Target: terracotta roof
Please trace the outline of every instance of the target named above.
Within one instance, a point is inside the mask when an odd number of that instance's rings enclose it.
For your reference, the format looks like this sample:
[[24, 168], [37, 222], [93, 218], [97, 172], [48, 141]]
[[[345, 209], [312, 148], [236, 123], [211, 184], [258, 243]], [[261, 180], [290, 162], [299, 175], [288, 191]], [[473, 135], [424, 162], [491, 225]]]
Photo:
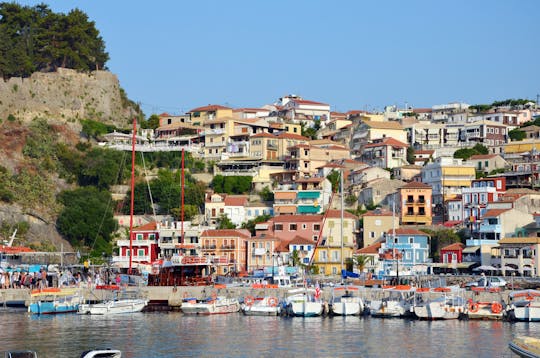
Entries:
[[325, 178], [323, 177], [312, 177], [308, 178], [300, 178], [295, 180], [296, 183], [319, 183], [325, 180]]
[[370, 211], [364, 214], [363, 216], [393, 216], [393, 213], [389, 211], [383, 210], [372, 210], [374, 211]]
[[442, 248], [441, 247], [441, 251], [446, 250], [444, 251], [455, 250], [453, 251], [460, 250], [464, 250], [462, 249], [466, 246], [462, 243], [455, 243], [448, 245]]
[[416, 188], [419, 189], [432, 189], [431, 185], [425, 184], [426, 183], [412, 181], [401, 187], [401, 188], [410, 189]]
[[514, 237], [510, 238], [504, 238], [498, 241], [498, 244], [540, 244], [540, 237]]
[[402, 130], [403, 128], [399, 122], [391, 121], [386, 122], [370, 121], [364, 121], [365, 124], [372, 128], [383, 129], [397, 129]]
[[224, 200], [225, 206], [244, 206], [246, 205], [248, 200], [248, 196], [244, 195], [236, 195], [238, 196], [227, 195]]
[[430, 154], [430, 155], [434, 153], [434, 150], [417, 150], [416, 149], [415, 154]]
[[383, 145], [387, 146], [400, 147], [408, 147], [409, 145], [395, 139], [391, 137], [386, 137], [380, 141], [364, 145], [365, 148], [383, 146]]
[[431, 113], [432, 111], [432, 109], [430, 108], [414, 108], [412, 111], [415, 113]]
[[[341, 218], [341, 210], [328, 210], [327, 217], [332, 218]], [[343, 216], [347, 219], [358, 219], [358, 217], [352, 214], [347, 211], [344, 211]]]
[[154, 221], [138, 227], [134, 228], [133, 227], [133, 231], [153, 231], [157, 230], [157, 222]]
[[483, 218], [490, 217], [497, 217], [503, 213], [508, 211], [512, 209], [491, 209], [484, 213], [485, 214], [481, 217]]
[[328, 106], [328, 104], [323, 103], [309, 100], [297, 99], [293, 99], [292, 101], [296, 102], [298, 104], [315, 105], [321, 105]]
[[358, 254], [378, 254], [379, 252], [380, 247], [381, 248], [382, 244], [381, 242], [377, 242], [364, 248], [360, 249], [355, 252]]
[[219, 105], [208, 105], [206, 106], [198, 107], [191, 110], [187, 113], [196, 112], [202, 112], [215, 111], [221, 109], [232, 109], [229, 107], [227, 107]]
[[233, 237], [250, 238], [251, 236], [250, 231], [246, 229], [217, 229], [215, 230], [206, 230], [202, 232], [201, 237]]
[[276, 136], [272, 134], [266, 132], [262, 132], [254, 135], [251, 135], [251, 138], [258, 138], [262, 137], [271, 138], [276, 138]]
[[[412, 228], [396, 228], [395, 230], [395, 234], [398, 235], [417, 235], [428, 236], [430, 235], [426, 233]], [[393, 230], [391, 229], [386, 233], [391, 234], [393, 234]]]
[[10, 246], [0, 245], [0, 252], [8, 254], [14, 254], [24, 252], [33, 252], [35, 251], [30, 248], [21, 246]]
[[160, 114], [159, 117], [167, 117], [172, 116], [166, 112], [164, 112]]
[[279, 138], [295, 139], [300, 140], [304, 140], [309, 141], [309, 138], [296, 134], [290, 133], [284, 132], [286, 133], [282, 133], [277, 136]]
[[474, 155], [469, 158], [469, 160], [477, 160], [490, 159], [494, 158], [498, 156], [498, 154], [488, 154], [486, 155]]
[[298, 235], [288, 242], [288, 245], [294, 244], [295, 245], [299, 245], [303, 244], [314, 245], [315, 243], [315, 241]]
[[252, 113], [261, 111], [262, 112], [266, 112], [270, 111], [268, 109], [260, 108], [236, 108], [238, 109], [233, 109], [233, 112], [247, 112]]

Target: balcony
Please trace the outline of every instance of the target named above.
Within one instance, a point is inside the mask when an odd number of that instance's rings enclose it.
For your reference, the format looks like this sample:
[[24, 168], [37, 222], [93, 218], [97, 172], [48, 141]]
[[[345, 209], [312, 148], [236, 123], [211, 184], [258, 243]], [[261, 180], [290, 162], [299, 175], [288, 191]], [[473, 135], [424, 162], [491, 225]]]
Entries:
[[202, 248], [202, 250], [214, 250], [216, 249], [216, 245], [203, 245]]
[[[131, 257], [127, 256], [113, 256], [112, 258], [112, 262], [115, 263], [129, 263]], [[146, 255], [142, 256], [133, 256], [132, 258], [132, 262], [148, 262], [150, 261], [150, 257], [149, 255]]]
[[481, 223], [479, 232], [482, 233], [501, 233], [501, 229], [502, 229], [500, 224], [490, 224], [492, 225], [486, 224], [482, 224]]
[[[149, 246], [156, 243], [156, 240], [132, 240], [131, 246], [141, 247], [144, 246]], [[130, 245], [130, 240], [118, 240], [117, 242], [117, 246], [120, 247], [129, 247]]]
[[226, 146], [226, 142], [225, 141], [222, 141], [218, 142], [211, 142], [205, 143], [205, 147], [209, 148], [212, 147], [222, 147]]
[[234, 245], [223, 245], [219, 248], [221, 248], [221, 250], [235, 250], [236, 248], [236, 246]]

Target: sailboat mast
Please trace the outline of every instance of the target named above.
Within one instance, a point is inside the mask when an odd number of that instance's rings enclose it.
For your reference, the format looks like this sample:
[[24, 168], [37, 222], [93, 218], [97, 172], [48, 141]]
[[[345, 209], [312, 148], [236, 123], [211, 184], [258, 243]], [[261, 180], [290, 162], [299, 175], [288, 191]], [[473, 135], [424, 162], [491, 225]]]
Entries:
[[129, 253], [129, 268], [128, 273], [131, 274], [132, 272], [132, 258], [133, 254], [132, 250], [133, 240], [133, 224], [134, 202], [134, 179], [135, 157], [136, 130], [136, 118], [134, 118], [133, 121], [132, 149], [131, 177], [131, 187], [130, 210], [130, 227], [129, 234], [130, 238]]
[[185, 186], [184, 178], [185, 180], [184, 173], [184, 149], [182, 149], [181, 156], [181, 243], [184, 243], [184, 184]]
[[340, 252], [341, 260], [341, 270], [342, 282], [344, 281], [343, 280], [344, 258], [343, 256], [344, 238], [344, 189], [343, 191], [344, 181], [343, 177], [344, 175], [344, 168], [342, 168], [340, 177], [341, 207], [341, 254]]

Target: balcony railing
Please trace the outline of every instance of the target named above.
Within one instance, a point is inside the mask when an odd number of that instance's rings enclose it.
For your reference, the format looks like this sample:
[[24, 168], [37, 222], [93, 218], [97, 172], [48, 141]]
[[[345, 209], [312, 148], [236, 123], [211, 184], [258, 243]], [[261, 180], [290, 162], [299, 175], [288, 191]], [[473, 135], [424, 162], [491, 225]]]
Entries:
[[487, 225], [482, 224], [481, 223], [479, 232], [484, 233], [501, 233], [501, 225], [499, 224], [494, 224], [490, 225], [486, 224]]
[[223, 250], [235, 250], [236, 248], [236, 246], [232, 245], [222, 245], [221, 248]]
[[216, 245], [203, 245], [202, 248], [204, 250], [214, 250], [216, 249]]
[[[112, 258], [112, 262], [115, 263], [125, 263], [130, 261], [130, 257], [128, 256], [113, 256]], [[148, 255], [145, 255], [141, 256], [133, 256], [132, 258], [132, 262], [149, 262], [150, 258], [150, 256]]]

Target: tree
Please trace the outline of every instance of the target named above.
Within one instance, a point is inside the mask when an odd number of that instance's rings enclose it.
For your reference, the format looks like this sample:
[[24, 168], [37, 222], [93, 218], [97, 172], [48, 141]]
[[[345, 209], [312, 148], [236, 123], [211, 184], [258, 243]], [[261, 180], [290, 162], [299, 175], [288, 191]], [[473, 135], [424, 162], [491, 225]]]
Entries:
[[144, 129], [155, 129], [159, 127], [159, 116], [155, 114], [153, 114], [147, 119], [149, 120], [143, 121], [141, 123], [141, 128]]
[[525, 132], [521, 130], [516, 128], [508, 132], [509, 138], [513, 141], [521, 141], [526, 138], [526, 134]]
[[210, 185], [216, 193], [239, 194], [246, 194], [251, 190], [253, 177], [249, 176], [229, 176], [215, 175]]
[[226, 214], [222, 214], [217, 220], [217, 229], [236, 229], [236, 225], [230, 220]]
[[113, 185], [117, 184], [123, 181], [123, 178], [129, 177], [127, 172], [130, 168], [123, 167], [122, 163], [126, 162], [126, 152], [122, 152], [108, 149], [95, 148], [86, 153], [84, 164], [78, 175], [78, 183], [83, 186], [92, 185], [102, 189], [106, 189]]
[[362, 273], [367, 265], [369, 263], [373, 264], [373, 258], [372, 256], [362, 255], [356, 255], [354, 256], [353, 257], [353, 262], [360, 272]]
[[261, 215], [256, 217], [256, 218], [249, 220], [246, 222], [242, 223], [241, 228], [243, 229], [247, 229], [251, 232], [252, 236], [254, 236], [256, 232], [255, 227], [257, 223], [265, 222], [269, 220], [271, 217], [271, 215], [267, 214], [263, 215]]
[[430, 256], [432, 257], [434, 262], [438, 262], [440, 254], [440, 249], [445, 246], [449, 245], [453, 243], [461, 242], [461, 238], [451, 229], [446, 229], [448, 228], [434, 230], [423, 228], [422, 231], [431, 236], [430, 252]]
[[410, 164], [414, 164], [415, 162], [415, 150], [413, 146], [409, 146], [407, 149], [407, 162]]
[[335, 194], [336, 193], [339, 191], [340, 181], [340, 172], [335, 170], [332, 170], [327, 176], [327, 178], [330, 182], [332, 185], [332, 190]]
[[59, 232], [75, 247], [86, 246], [92, 247], [99, 241], [103, 245], [110, 245], [111, 234], [117, 229], [117, 224], [113, 216], [110, 193], [93, 187], [84, 187], [69, 191], [65, 191], [59, 194], [58, 199], [64, 206], [58, 217], [56, 224]]
[[274, 201], [274, 194], [268, 186], [265, 186], [261, 191], [259, 194], [263, 201]]

